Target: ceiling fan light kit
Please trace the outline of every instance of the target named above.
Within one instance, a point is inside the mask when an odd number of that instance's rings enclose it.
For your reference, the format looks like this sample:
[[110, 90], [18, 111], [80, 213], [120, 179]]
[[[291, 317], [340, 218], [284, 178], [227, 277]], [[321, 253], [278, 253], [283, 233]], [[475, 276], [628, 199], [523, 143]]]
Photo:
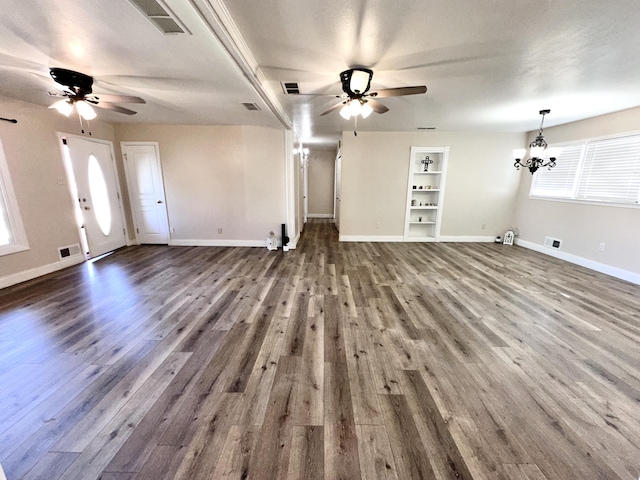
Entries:
[[[515, 161], [514, 165], [518, 171], [521, 166], [528, 168], [531, 174], [535, 173], [539, 168], [546, 167], [550, 169], [556, 166], [556, 162], [557, 158], [560, 154], [562, 149], [558, 147], [548, 148], [548, 145], [543, 136], [543, 124], [545, 115], [550, 114], [550, 108], [538, 111], [542, 118], [538, 134], [534, 140], [529, 146], [529, 153], [530, 157], [526, 160], [522, 160], [526, 154], [526, 149], [514, 149], [513, 154]], [[546, 161], [541, 157], [546, 153], [548, 158]]]
[[[369, 92], [373, 75], [373, 70], [360, 67], [349, 69], [339, 73], [344, 95], [337, 95], [338, 98], [343, 98], [341, 102], [324, 111], [321, 115], [325, 115], [339, 109], [340, 114], [346, 121], [353, 117], [357, 128], [357, 117], [360, 116], [364, 119], [371, 115], [374, 111], [379, 114], [386, 113], [389, 109], [374, 98], [379, 98], [420, 94], [426, 93], [428, 87], [424, 86], [401, 87], [397, 88], [383, 89], [373, 92]], [[354, 135], [358, 134], [354, 129]]]
[[51, 96], [64, 97], [49, 107], [68, 117], [75, 108], [80, 118], [88, 121], [96, 118], [97, 114], [94, 107], [110, 110], [129, 115], [135, 114], [136, 112], [114, 104], [113, 102], [130, 103], [146, 103], [143, 99], [139, 97], [124, 95], [94, 95], [92, 88], [94, 80], [92, 76], [70, 70], [61, 68], [50, 68], [50, 74], [52, 78], [63, 89], [62, 93], [50, 93]]

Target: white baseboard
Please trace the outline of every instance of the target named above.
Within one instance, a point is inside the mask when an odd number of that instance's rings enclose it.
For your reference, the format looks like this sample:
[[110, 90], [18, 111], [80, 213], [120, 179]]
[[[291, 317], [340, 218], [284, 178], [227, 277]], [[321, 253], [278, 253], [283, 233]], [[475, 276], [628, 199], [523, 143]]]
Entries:
[[339, 241], [348, 242], [402, 242], [405, 238], [402, 236], [379, 236], [373, 235], [369, 236], [367, 235], [339, 235]]
[[437, 241], [444, 242], [462, 242], [485, 243], [490, 243], [495, 242], [495, 236], [440, 236]]
[[551, 249], [542, 245], [516, 238], [515, 243], [519, 246], [569, 262], [617, 278], [639, 285], [640, 285], [640, 274], [604, 264], [582, 257], [558, 250]]
[[234, 240], [228, 239], [224, 240], [202, 239], [172, 239], [168, 242], [170, 246], [211, 246], [234, 247], [262, 247], [266, 248], [266, 240]]
[[83, 254], [78, 254], [64, 259], [57, 262], [32, 269], [20, 272], [3, 277], [0, 277], [0, 288], [4, 288], [36, 278], [78, 264], [83, 263], [85, 260]]
[[333, 219], [335, 215], [331, 214], [309, 214], [308, 213], [307, 218], [327, 219]]

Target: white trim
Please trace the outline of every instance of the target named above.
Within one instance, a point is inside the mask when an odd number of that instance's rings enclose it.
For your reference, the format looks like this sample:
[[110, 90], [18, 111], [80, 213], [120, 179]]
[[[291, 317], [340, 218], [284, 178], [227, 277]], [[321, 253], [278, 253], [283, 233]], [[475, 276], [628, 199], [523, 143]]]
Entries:
[[8, 166], [1, 140], [0, 143], [0, 202], [5, 204], [7, 211], [8, 229], [13, 238], [13, 243], [0, 246], [0, 256], [12, 254], [30, 249], [29, 244], [12, 182]]
[[20, 272], [3, 277], [0, 277], [0, 288], [4, 288], [36, 278], [68, 267], [82, 263], [85, 261], [82, 251], [80, 254], [65, 258], [65, 259], [54, 263], [41, 266], [33, 269]]
[[308, 218], [327, 219], [333, 219], [335, 215], [331, 214], [308, 214]]
[[339, 235], [339, 241], [350, 242], [402, 242], [404, 239], [404, 237], [400, 235], [391, 236], [369, 235]]
[[485, 243], [490, 243], [495, 242], [495, 236], [440, 236], [437, 241], [444, 242], [462, 242]]
[[289, 245], [289, 249], [295, 249], [300, 239], [300, 233], [298, 233], [295, 238], [296, 239], [292, 240], [290, 239]]
[[544, 197], [532, 195], [529, 195], [529, 200], [536, 200], [556, 202], [578, 204], [592, 206], [611, 207], [626, 208], [630, 208], [635, 209], [640, 208], [640, 204], [622, 203], [608, 202], [588, 200], [582, 200], [565, 198], [557, 197]]
[[262, 247], [266, 248], [266, 240], [233, 240], [229, 239], [225, 240], [199, 239], [170, 239], [169, 244], [171, 246], [210, 246], [233, 247]]
[[285, 128], [289, 130], [293, 129], [293, 123], [280, 103], [277, 96], [269, 85], [257, 62], [225, 5], [222, 0], [189, 0], [189, 2], [212, 34], [226, 50], [231, 58], [248, 80], [252, 87], [272, 113]]
[[640, 285], [640, 274], [601, 263], [582, 257], [561, 251], [551, 249], [535, 243], [523, 240], [516, 239], [516, 245], [575, 264], [579, 265], [592, 270], [639, 285]]

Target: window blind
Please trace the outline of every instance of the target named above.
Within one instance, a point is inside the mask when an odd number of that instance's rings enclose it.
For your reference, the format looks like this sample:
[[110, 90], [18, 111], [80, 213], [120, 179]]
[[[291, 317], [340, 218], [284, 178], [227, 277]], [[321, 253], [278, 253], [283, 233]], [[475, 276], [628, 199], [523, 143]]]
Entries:
[[640, 195], [640, 134], [631, 136], [592, 141], [588, 144], [584, 158], [584, 163], [576, 196], [577, 199], [622, 203], [638, 203]]
[[575, 191], [577, 180], [577, 176], [584, 147], [584, 144], [580, 144], [562, 147], [562, 151], [557, 157], [556, 162], [556, 166], [550, 170], [545, 168], [537, 171], [533, 177], [530, 195], [535, 196], [559, 198], [573, 198]]

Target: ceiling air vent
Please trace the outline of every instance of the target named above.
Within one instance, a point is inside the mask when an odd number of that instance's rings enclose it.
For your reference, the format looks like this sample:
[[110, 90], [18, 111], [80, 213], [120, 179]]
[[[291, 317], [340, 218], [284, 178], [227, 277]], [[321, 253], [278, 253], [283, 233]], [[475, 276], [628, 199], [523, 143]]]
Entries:
[[257, 104], [253, 103], [244, 103], [243, 101], [242, 105], [248, 110], [253, 111], [257, 111], [261, 110]]
[[285, 93], [285, 94], [289, 95], [290, 94], [300, 94], [300, 91], [298, 83], [294, 82], [282, 82], [281, 84]]
[[165, 34], [175, 34], [190, 33], [171, 11], [165, 6], [157, 0], [130, 0], [132, 4], [136, 6], [157, 28]]

